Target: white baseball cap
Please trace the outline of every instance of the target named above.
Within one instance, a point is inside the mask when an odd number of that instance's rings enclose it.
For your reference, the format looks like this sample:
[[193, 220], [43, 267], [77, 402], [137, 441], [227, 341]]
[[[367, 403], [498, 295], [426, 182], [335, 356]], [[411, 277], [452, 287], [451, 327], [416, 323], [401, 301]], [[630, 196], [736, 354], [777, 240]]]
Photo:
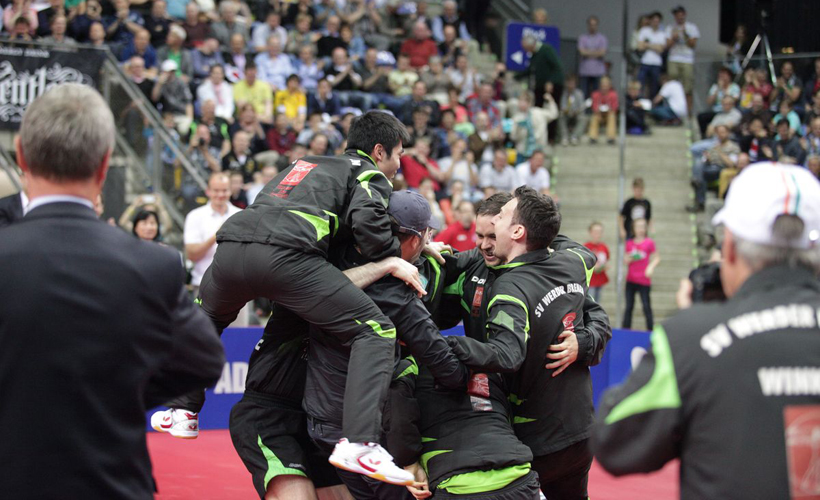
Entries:
[[166, 72], [172, 71], [176, 71], [178, 69], [178, 65], [176, 61], [170, 59], [166, 59], [162, 64], [161, 67], [161, 71]]
[[762, 162], [748, 166], [733, 180], [724, 206], [712, 219], [713, 226], [724, 224], [732, 234], [745, 241], [758, 244], [778, 246], [783, 244], [776, 241], [772, 233], [774, 223], [778, 216], [785, 214], [798, 216], [804, 223], [804, 234], [796, 247], [806, 249], [814, 247], [820, 239], [820, 181], [805, 168], [773, 162]]

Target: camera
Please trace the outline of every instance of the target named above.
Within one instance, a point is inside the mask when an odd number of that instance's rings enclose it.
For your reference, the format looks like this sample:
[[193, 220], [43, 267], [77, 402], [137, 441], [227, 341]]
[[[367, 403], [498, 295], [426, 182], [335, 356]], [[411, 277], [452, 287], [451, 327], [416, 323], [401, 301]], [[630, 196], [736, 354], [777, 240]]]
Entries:
[[692, 299], [693, 303], [715, 302], [720, 302], [726, 300], [722, 285], [720, 274], [720, 263], [713, 262], [702, 265], [690, 272], [689, 279], [693, 284], [692, 295]]

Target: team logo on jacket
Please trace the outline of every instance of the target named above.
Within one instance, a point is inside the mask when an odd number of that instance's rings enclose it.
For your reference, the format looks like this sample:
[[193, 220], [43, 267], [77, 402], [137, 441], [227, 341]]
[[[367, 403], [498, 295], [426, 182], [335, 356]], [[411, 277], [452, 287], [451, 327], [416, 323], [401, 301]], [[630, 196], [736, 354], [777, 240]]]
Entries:
[[574, 322], [576, 318], [576, 313], [569, 313], [562, 318], [562, 323], [565, 331], [575, 331]]
[[298, 160], [288, 174], [273, 190], [270, 194], [271, 196], [283, 198], [287, 198], [292, 190], [303, 181], [306, 176], [319, 165], [307, 162], [303, 160]]

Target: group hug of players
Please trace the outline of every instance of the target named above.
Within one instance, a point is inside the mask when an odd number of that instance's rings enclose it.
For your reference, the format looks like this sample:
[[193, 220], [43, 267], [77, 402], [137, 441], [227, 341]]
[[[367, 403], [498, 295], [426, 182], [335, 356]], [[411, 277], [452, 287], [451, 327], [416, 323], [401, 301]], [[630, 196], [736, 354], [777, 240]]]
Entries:
[[[492, 196], [477, 205], [477, 249], [454, 254], [427, 245], [436, 222], [424, 197], [409, 191], [393, 192], [391, 183], [408, 136], [404, 126], [389, 114], [374, 111], [357, 118], [349, 132], [347, 152], [337, 157], [306, 157], [290, 165], [265, 187], [252, 206], [230, 218], [217, 233], [218, 249], [200, 287], [200, 305], [219, 328], [224, 329], [250, 299], [268, 297], [275, 309], [250, 360], [244, 396], [231, 412], [230, 434], [261, 498], [349, 498], [335, 486], [343, 483], [355, 499], [449, 498], [516, 499], [585, 499], [592, 456], [587, 443], [593, 421], [592, 389], [589, 366], [599, 362], [611, 333], [607, 313], [586, 294], [596, 257], [580, 245], [559, 235], [561, 216], [554, 201], [526, 187]], [[173, 410], [198, 413], [205, 397], [202, 392], [168, 403]], [[443, 337], [439, 331], [464, 322], [465, 337]]]

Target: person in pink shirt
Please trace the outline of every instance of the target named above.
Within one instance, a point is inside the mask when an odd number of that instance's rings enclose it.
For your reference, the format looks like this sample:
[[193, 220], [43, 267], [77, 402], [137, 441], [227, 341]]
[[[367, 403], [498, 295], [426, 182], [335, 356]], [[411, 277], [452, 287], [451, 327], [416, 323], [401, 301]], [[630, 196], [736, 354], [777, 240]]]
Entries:
[[607, 142], [614, 145], [616, 134], [616, 121], [618, 114], [619, 101], [617, 92], [612, 88], [612, 84], [609, 77], [603, 76], [600, 81], [600, 89], [592, 93], [592, 115], [590, 123], [589, 137], [592, 144], [597, 143], [600, 127], [602, 123], [606, 123], [606, 130]]
[[626, 241], [624, 262], [628, 267], [626, 283], [626, 304], [622, 326], [625, 330], [631, 328], [634, 299], [636, 293], [640, 294], [642, 304], [646, 320], [646, 326], [649, 331], [653, 330], [653, 317], [650, 300], [651, 278], [661, 259], [653, 240], [647, 236], [647, 224], [645, 219], [635, 219], [633, 223], [634, 237]]

